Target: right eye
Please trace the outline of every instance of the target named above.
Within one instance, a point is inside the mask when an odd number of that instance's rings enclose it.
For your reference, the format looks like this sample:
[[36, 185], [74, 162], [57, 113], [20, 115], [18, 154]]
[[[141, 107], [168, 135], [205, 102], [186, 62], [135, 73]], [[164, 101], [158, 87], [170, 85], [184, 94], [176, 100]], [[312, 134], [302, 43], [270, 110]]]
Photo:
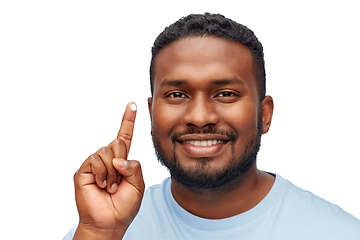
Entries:
[[174, 92], [169, 92], [169, 93], [164, 96], [166, 97], [164, 97], [169, 104], [180, 104], [186, 102], [187, 99], [189, 98], [187, 94], [180, 91], [172, 91]]
[[186, 95], [180, 92], [173, 92], [169, 94], [168, 93], [167, 98], [185, 98], [186, 96]]

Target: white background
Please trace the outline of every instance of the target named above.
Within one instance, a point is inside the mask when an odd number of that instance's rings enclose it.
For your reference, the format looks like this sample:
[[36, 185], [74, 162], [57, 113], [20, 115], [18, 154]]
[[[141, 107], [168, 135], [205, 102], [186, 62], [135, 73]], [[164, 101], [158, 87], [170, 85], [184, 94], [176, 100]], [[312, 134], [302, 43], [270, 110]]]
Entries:
[[132, 147], [129, 158], [139, 160], [142, 164], [147, 187], [160, 182], [169, 173], [157, 162], [151, 143], [149, 118], [146, 99], [150, 96], [148, 70], [150, 59], [150, 49], [155, 38], [164, 28], [181, 17], [193, 13], [220, 13], [247, 26], [254, 31], [264, 46], [267, 74], [268, 94], [273, 96], [275, 103], [273, 122], [270, 132], [264, 136], [258, 159], [259, 169], [278, 173], [298, 185], [338, 205], [360, 219], [359, 168], [359, 103], [359, 15], [356, 1], [252, 1], [129, 1], [63, 1], [19, 1], [13, 0], [0, 2], [0, 94], [1, 202], [0, 206], [1, 234], [8, 239], [61, 239], [78, 221], [72, 178], [74, 173], [88, 156], [114, 139], [117, 133], [125, 106], [130, 101], [135, 101], [139, 107]]

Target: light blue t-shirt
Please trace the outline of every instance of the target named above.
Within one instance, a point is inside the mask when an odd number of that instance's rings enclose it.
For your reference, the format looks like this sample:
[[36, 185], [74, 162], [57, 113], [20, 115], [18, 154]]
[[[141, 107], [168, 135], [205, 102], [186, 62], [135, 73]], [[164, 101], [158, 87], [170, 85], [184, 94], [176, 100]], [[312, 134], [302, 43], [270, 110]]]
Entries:
[[[247, 212], [228, 218], [217, 220], [204, 219], [191, 214], [182, 208], [174, 199], [171, 192], [171, 178], [165, 179], [162, 184], [150, 187], [146, 192], [139, 212], [125, 234], [124, 239], [128, 240], [151, 239], [177, 240], [226, 239], [238, 239], [247, 240], [251, 239], [302, 240], [360, 240], [360, 221], [337, 206], [326, 201], [305, 190], [299, 188], [276, 174], [276, 179], [272, 188], [265, 198], [256, 206]], [[63, 240], [71, 240], [75, 231], [74, 227]]]

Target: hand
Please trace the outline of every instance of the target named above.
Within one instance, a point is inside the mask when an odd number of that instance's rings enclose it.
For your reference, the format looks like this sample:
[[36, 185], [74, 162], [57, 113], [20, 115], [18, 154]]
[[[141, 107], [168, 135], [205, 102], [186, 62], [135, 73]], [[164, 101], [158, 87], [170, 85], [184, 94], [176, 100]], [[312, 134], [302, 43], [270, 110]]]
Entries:
[[88, 157], [74, 176], [76, 202], [80, 219], [78, 228], [73, 239], [121, 239], [127, 228], [138, 212], [143, 195], [145, 187], [139, 162], [134, 160], [127, 160], [127, 158], [130, 148], [136, 114], [136, 110], [132, 111], [130, 106], [134, 103], [129, 103], [126, 108], [117, 138], [106, 147], [104, 147]]

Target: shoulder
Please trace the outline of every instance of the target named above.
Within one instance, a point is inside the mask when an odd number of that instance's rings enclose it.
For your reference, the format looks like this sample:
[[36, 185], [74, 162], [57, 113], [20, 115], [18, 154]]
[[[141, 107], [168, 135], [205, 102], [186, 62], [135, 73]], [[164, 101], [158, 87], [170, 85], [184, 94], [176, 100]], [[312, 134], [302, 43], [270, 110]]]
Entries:
[[167, 205], [166, 200], [166, 196], [168, 195], [168, 191], [170, 191], [170, 186], [171, 182], [170, 178], [165, 178], [161, 184], [154, 185], [148, 188], [145, 192], [141, 205], [139, 212], [135, 220], [139, 220], [143, 217], [141, 216], [147, 216], [144, 218], [149, 218], [149, 216], [156, 215], [162, 213], [158, 211], [162, 208], [159, 208], [159, 207]]
[[281, 204], [282, 204], [281, 209], [291, 217], [296, 224], [303, 224], [314, 230], [318, 229], [318, 232], [325, 231], [332, 234], [341, 234], [343, 238], [347, 234], [360, 237], [360, 221], [350, 214], [348, 213], [338, 206], [312, 193], [293, 184], [289, 181], [284, 179], [277, 175], [280, 179], [280, 180], [285, 182], [285, 189]]
[[161, 184], [158, 184], [150, 186], [145, 192], [142, 204], [147, 203], [155, 203], [153, 202], [156, 198], [156, 200], [163, 200], [163, 199], [167, 193], [168, 189], [170, 189], [171, 179], [169, 178], [165, 178], [162, 182]]
[[305, 189], [299, 187], [293, 184], [287, 180], [283, 180], [287, 182], [287, 186], [284, 197], [288, 202], [296, 203], [296, 207], [304, 211], [310, 211], [324, 215], [328, 216], [333, 215], [341, 216], [353, 218], [350, 214], [346, 212], [337, 205], [330, 202], [324, 199]]

